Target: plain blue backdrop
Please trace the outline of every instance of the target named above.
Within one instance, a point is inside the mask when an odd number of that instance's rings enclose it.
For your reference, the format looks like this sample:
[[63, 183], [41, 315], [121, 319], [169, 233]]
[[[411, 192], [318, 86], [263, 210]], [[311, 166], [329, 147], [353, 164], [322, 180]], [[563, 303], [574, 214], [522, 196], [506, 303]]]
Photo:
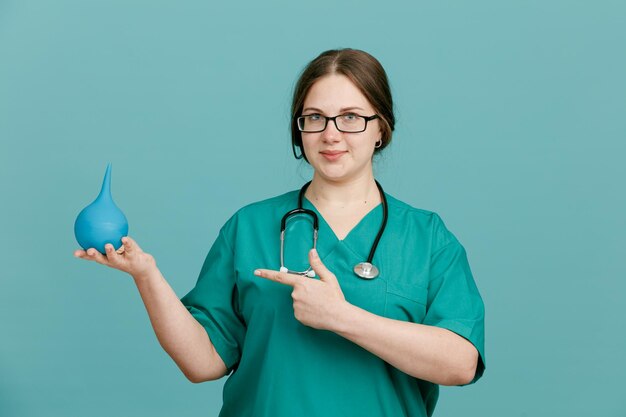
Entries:
[[626, 205], [626, 81], [626, 5], [623, 1], [332, 2], [86, 1], [0, 0], [0, 416], [217, 416], [223, 380], [195, 385], [187, 381], [158, 343], [132, 279], [121, 272], [74, 258], [73, 222], [79, 211], [97, 196], [107, 162], [112, 162], [112, 195], [129, 220], [130, 234], [155, 257], [163, 274], [180, 297], [191, 289], [219, 228], [240, 206], [300, 187], [311, 175], [310, 169], [293, 159], [289, 145], [289, 105], [293, 86], [304, 65], [325, 49], [344, 47], [362, 48], [377, 57], [388, 71], [395, 100], [398, 121], [392, 144], [377, 161], [375, 171], [387, 192], [412, 205], [437, 212], [466, 247], [474, 275], [485, 302], [487, 370], [482, 380], [468, 388], [444, 387], [434, 416], [610, 416], [626, 416], [625, 381]]

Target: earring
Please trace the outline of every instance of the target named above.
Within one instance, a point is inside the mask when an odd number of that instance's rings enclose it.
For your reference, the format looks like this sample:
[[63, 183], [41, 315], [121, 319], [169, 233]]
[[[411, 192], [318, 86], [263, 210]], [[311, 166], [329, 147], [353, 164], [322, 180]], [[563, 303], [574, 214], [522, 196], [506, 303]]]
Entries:
[[379, 148], [381, 147], [383, 142], [381, 138], [380, 140], [377, 141], [375, 145], [375, 148]]
[[304, 151], [303, 153], [301, 146], [300, 149], [300, 155], [298, 155], [296, 150], [296, 146], [293, 140], [292, 142], [292, 149], [294, 156], [297, 160], [302, 159], [304, 155]]

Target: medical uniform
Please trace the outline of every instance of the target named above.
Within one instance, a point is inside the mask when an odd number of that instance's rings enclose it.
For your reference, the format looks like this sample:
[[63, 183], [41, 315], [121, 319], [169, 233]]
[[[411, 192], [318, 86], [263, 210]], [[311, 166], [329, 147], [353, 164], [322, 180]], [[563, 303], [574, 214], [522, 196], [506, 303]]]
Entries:
[[[222, 228], [206, 258], [196, 285], [181, 301], [204, 327], [221, 358], [232, 373], [225, 382], [220, 417], [369, 416], [431, 416], [438, 398], [438, 385], [409, 376], [356, 344], [330, 331], [313, 329], [298, 322], [293, 313], [292, 287], [253, 275], [256, 268], [280, 269], [280, 222], [283, 215], [297, 206], [298, 190], [280, 196], [246, 206], [233, 215]], [[319, 218], [318, 252], [323, 262], [336, 276], [347, 301], [379, 316], [446, 328], [469, 340], [478, 350], [480, 357], [473, 383], [480, 378], [484, 369], [484, 306], [470, 270], [464, 249], [436, 213], [414, 208], [386, 194], [389, 212], [388, 223], [372, 261], [380, 270], [380, 277], [370, 280], [361, 279], [353, 273], [353, 265], [366, 260], [382, 220], [382, 206], [378, 205], [364, 217], [343, 240], [339, 240], [310, 201], [304, 198], [303, 207], [315, 211]], [[285, 265], [292, 270], [305, 270], [308, 266], [308, 252], [312, 246], [312, 230], [310, 217], [303, 216], [288, 222], [285, 249]]]

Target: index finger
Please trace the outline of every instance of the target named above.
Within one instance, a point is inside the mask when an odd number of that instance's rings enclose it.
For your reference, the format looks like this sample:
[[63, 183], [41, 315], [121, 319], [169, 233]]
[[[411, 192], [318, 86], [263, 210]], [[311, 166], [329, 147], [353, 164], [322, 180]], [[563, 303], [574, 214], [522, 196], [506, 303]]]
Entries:
[[254, 275], [264, 278], [283, 284], [289, 285], [293, 287], [303, 278], [301, 276], [273, 270], [262, 269], [258, 269], [254, 271]]

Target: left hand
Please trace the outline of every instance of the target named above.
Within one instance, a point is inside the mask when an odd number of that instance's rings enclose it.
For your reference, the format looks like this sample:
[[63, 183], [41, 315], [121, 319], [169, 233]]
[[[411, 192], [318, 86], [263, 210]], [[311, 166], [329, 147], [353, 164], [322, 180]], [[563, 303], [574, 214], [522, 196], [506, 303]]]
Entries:
[[309, 262], [315, 272], [319, 276], [319, 280], [300, 275], [280, 272], [275, 270], [259, 269], [255, 270], [255, 275], [293, 287], [292, 293], [294, 313], [295, 318], [303, 324], [313, 328], [332, 331], [338, 321], [342, 316], [342, 310], [348, 305], [335, 275], [324, 266], [315, 249], [309, 251]]

